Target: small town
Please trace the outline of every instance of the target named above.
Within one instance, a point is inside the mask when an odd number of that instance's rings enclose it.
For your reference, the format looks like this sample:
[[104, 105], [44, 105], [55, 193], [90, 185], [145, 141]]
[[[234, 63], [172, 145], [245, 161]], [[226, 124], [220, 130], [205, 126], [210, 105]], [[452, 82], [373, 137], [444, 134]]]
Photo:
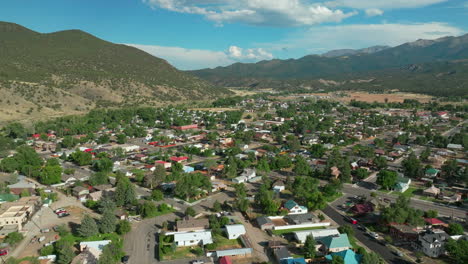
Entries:
[[229, 264], [267, 263], [288, 264], [325, 263], [337, 264], [420, 263], [436, 264], [468, 262], [468, 140], [467, 105], [408, 99], [400, 101], [369, 102], [357, 100], [345, 101], [346, 92], [317, 94], [305, 93], [269, 93], [221, 98], [204, 107], [173, 106], [96, 109], [85, 115], [64, 117], [38, 122], [31, 128], [15, 122], [5, 126], [0, 133], [0, 257], [3, 263], [105, 263]]

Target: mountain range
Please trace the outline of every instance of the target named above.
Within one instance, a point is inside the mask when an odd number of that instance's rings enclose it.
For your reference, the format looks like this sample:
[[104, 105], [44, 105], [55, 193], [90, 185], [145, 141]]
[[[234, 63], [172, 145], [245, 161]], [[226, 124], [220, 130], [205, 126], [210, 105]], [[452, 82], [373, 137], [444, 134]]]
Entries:
[[231, 93], [227, 89], [217, 87], [188, 73], [179, 71], [164, 60], [153, 56], [133, 47], [107, 42], [80, 30], [70, 30], [44, 34], [36, 32], [16, 24], [0, 22], [0, 121], [22, 118], [34, 118], [84, 112], [97, 106], [115, 106], [127, 104], [141, 104], [154, 105], [162, 103], [187, 101], [188, 100], [204, 100]]
[[189, 72], [215, 84], [227, 87], [240, 87], [290, 89], [336, 89], [391, 90], [397, 90], [427, 93], [437, 95], [466, 95], [468, 91], [465, 75], [468, 76], [468, 69], [465, 59], [468, 59], [468, 34], [457, 37], [446, 37], [434, 40], [419, 40], [394, 47], [383, 47], [366, 50], [348, 52], [336, 51], [323, 55], [310, 55], [297, 59], [290, 59], [284, 60], [276, 59], [254, 63], [238, 63], [225, 67], [219, 67], [212, 69], [205, 69]]
[[328, 57], [338, 57], [354, 55], [361, 54], [370, 54], [374, 53], [390, 48], [390, 46], [374, 46], [370, 47], [361, 49], [342, 49], [332, 50], [327, 52], [323, 54], [321, 54], [321, 56]]

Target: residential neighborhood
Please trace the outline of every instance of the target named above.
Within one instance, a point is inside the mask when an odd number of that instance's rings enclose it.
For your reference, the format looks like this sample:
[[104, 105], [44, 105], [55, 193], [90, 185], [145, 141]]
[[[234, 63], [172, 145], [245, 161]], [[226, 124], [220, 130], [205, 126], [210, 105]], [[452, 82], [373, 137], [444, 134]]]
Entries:
[[94, 110], [85, 116], [41, 122], [35, 125], [33, 133], [17, 122], [2, 129], [2, 137], [12, 144], [2, 149], [0, 161], [0, 233], [2, 258], [22, 259], [33, 256], [43, 263], [288, 263], [466, 263], [468, 206], [467, 135], [466, 108], [407, 100], [400, 103], [371, 103], [352, 101], [348, 104], [308, 94], [269, 95], [220, 99], [209, 110], [178, 107]]

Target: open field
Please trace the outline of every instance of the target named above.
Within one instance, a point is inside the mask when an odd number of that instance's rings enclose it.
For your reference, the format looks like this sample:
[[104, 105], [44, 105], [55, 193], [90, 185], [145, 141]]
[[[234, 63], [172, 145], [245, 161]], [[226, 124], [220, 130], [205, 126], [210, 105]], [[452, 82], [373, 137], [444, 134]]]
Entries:
[[389, 102], [402, 102], [407, 99], [417, 100], [422, 103], [426, 103], [432, 100], [433, 98], [432, 96], [419, 94], [405, 93], [383, 94], [374, 94], [363, 92], [345, 92], [349, 96], [339, 98], [335, 97], [338, 100], [344, 102], [348, 102], [352, 100], [361, 101], [372, 103], [373, 102], [378, 102], [383, 103], [387, 100]]

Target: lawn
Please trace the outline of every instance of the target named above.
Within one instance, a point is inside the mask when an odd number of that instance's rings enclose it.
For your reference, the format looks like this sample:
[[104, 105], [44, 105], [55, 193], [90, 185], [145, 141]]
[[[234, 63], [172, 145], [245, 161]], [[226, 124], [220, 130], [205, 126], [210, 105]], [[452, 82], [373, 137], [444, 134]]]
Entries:
[[215, 248], [217, 250], [229, 249], [236, 248], [242, 248], [242, 246], [239, 240], [237, 239], [231, 239], [231, 240], [223, 236], [219, 235], [215, 235], [214, 240], [216, 245]]
[[192, 258], [196, 256], [192, 251], [194, 249], [191, 247], [180, 247], [175, 250], [175, 251], [170, 253], [164, 254], [164, 260], [170, 260], [179, 259]]
[[419, 190], [419, 188], [411, 187], [409, 187], [404, 193], [403, 191], [403, 196], [408, 197], [408, 198], [412, 197], [414, 192]]
[[281, 235], [294, 232], [297, 231], [311, 230], [318, 229], [322, 229], [325, 227], [306, 227], [304, 228], [287, 229], [285, 230], [272, 230], [272, 234], [277, 235]]

